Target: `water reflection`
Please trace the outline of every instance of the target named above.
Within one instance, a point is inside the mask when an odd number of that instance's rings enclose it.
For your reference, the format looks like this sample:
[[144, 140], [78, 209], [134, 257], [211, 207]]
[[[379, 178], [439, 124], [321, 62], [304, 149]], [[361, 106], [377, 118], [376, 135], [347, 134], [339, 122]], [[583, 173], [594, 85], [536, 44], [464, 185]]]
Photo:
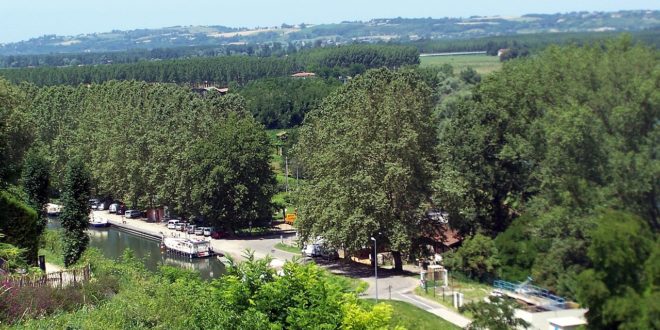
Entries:
[[[105, 257], [113, 260], [121, 257], [125, 249], [132, 249], [137, 258], [143, 260], [147, 269], [154, 271], [161, 265], [170, 265], [194, 271], [198, 271], [203, 279], [208, 279], [217, 277], [224, 273], [225, 269], [223, 264], [215, 258], [195, 259], [191, 260], [186, 257], [183, 257], [165, 253], [160, 249], [159, 242], [139, 237], [110, 227], [111, 228], [90, 228], [88, 232], [90, 239], [90, 246], [99, 249]], [[49, 219], [48, 228], [59, 228], [61, 227], [57, 219]]]

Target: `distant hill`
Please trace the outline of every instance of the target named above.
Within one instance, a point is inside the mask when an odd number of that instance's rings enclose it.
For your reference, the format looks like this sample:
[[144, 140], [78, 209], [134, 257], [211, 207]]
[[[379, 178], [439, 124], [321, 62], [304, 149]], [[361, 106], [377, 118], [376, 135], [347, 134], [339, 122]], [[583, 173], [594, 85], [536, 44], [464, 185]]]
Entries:
[[20, 42], [0, 44], [0, 55], [16, 55], [57, 53], [108, 52], [136, 49], [149, 49], [196, 46], [255, 44], [278, 42], [291, 45], [297, 45], [313, 43], [318, 45], [351, 43], [357, 41], [366, 42], [465, 39], [492, 36], [500, 36], [552, 32], [574, 32], [635, 31], [660, 28], [660, 10], [636, 10], [634, 11], [602, 12], [577, 12], [557, 14], [530, 14], [519, 17], [421, 18], [388, 18], [320, 25], [291, 25], [283, 24], [277, 27], [265, 27], [250, 29], [240, 29], [223, 26], [180, 26], [155, 29], [142, 29], [126, 31], [115, 30], [110, 32], [67, 36], [47, 35]]

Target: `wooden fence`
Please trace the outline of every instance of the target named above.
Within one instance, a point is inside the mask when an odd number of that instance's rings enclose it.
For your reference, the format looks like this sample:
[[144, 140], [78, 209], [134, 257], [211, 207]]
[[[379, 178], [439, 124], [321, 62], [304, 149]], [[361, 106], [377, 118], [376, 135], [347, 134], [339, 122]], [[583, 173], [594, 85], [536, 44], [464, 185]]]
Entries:
[[89, 280], [91, 276], [90, 266], [88, 265], [83, 267], [38, 275], [0, 275], [0, 288], [27, 287], [42, 287], [46, 286], [57, 287], [62, 287], [72, 285], [80, 284]]

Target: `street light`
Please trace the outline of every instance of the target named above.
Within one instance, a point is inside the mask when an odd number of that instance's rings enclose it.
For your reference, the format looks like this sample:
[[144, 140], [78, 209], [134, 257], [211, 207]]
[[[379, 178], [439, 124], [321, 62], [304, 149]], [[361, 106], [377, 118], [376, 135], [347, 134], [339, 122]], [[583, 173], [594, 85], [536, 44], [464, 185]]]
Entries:
[[376, 238], [372, 237], [369, 238], [374, 242], [374, 262], [375, 282], [375, 286], [376, 294], [375, 299], [376, 297], [376, 303], [378, 303], [378, 281], [377, 268], [378, 264], [377, 253], [377, 245]]

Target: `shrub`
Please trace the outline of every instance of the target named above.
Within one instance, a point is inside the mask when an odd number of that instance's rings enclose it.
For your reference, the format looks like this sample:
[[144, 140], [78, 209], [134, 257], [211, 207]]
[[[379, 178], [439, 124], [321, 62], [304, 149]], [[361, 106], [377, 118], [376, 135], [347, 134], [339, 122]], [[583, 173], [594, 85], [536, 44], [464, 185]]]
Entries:
[[448, 254], [446, 258], [446, 263], [448, 267], [462, 272], [471, 278], [482, 281], [492, 280], [495, 276], [497, 267], [499, 266], [498, 252], [494, 242], [490, 237], [480, 234], [475, 235], [466, 239], [461, 247], [456, 252]]
[[24, 319], [35, 318], [49, 315], [59, 311], [71, 311], [79, 308], [84, 304], [85, 298], [80, 287], [74, 286], [62, 288], [42, 287], [14, 287], [5, 292], [0, 300], [0, 323], [7, 323], [11, 324]]

